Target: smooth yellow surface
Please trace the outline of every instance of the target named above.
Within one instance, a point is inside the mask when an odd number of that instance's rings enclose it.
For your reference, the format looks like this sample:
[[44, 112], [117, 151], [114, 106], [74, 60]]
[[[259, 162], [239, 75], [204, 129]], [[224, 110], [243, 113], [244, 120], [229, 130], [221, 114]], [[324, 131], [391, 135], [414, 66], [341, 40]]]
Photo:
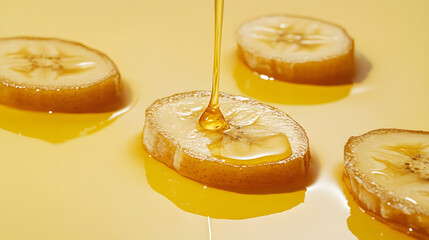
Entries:
[[[56, 140], [43, 136], [44, 125], [39, 120], [48, 117], [26, 112], [15, 113], [29, 119], [21, 122], [9, 121], [11, 111], [0, 110], [0, 240], [18, 240], [171, 239], [354, 239], [377, 239], [381, 235], [402, 240], [405, 236], [368, 217], [345, 194], [338, 176], [342, 166], [344, 145], [349, 136], [361, 134], [371, 129], [387, 127], [428, 130], [429, 70], [427, 66], [429, 34], [427, 30], [429, 2], [425, 0], [399, 1], [355, 1], [331, 0], [327, 1], [237, 0], [225, 1], [220, 90], [228, 93], [247, 95], [280, 108], [302, 124], [309, 136], [313, 160], [320, 162], [320, 172], [316, 182], [306, 189], [290, 193], [259, 195], [234, 193], [208, 188], [184, 178], [145, 155], [141, 147], [140, 136], [144, 120], [144, 110], [156, 99], [180, 92], [201, 89], [210, 90], [212, 76], [214, 3], [210, 1], [128, 1], [2, 0], [0, 6], [0, 37], [27, 35], [62, 38], [78, 41], [106, 53], [117, 64], [125, 82], [130, 85], [133, 95], [132, 108], [105, 127], [98, 128], [90, 134], [70, 134], [60, 129]], [[234, 33], [242, 22], [261, 15], [285, 13], [315, 17], [342, 25], [355, 40], [359, 70], [355, 85], [328, 87], [294, 85], [255, 78], [252, 72], [245, 68], [237, 57]], [[110, 117], [106, 115], [55, 117], [56, 123], [70, 125], [73, 130], [96, 126]], [[38, 128], [37, 134], [25, 134], [22, 129], [30, 129], [33, 120]]]

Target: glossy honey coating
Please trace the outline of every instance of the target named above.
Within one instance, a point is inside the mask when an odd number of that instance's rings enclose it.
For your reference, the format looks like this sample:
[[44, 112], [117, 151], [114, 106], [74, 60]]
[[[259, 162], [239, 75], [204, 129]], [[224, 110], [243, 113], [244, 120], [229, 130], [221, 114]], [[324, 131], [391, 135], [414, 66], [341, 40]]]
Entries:
[[[204, 109], [204, 103], [210, 96], [210, 92], [200, 91], [181, 93], [155, 101], [146, 111], [146, 118], [143, 133], [143, 146], [150, 155], [185, 176], [207, 185], [225, 188], [242, 189], [269, 186], [284, 185], [306, 176], [310, 155], [307, 137], [303, 128], [286, 114], [275, 108], [258, 102], [245, 97], [229, 95], [224, 93], [220, 94], [220, 106], [223, 110], [227, 122], [242, 121], [249, 118], [253, 114], [264, 113], [266, 119], [260, 120], [268, 125], [269, 129], [276, 129], [278, 123], [290, 143], [291, 153], [279, 159], [265, 158], [260, 158], [245, 160], [230, 159], [215, 155], [210, 151], [209, 146], [212, 142], [210, 135], [222, 133], [207, 133], [202, 129], [198, 129], [198, 116]], [[249, 113], [238, 120], [231, 120], [244, 112], [243, 108]], [[189, 121], [181, 125], [173, 126], [182, 118]], [[183, 108], [192, 109], [199, 108], [194, 112], [179, 110]], [[248, 129], [249, 133], [255, 133], [252, 129]], [[274, 119], [271, 121], [264, 121], [267, 119]], [[194, 100], [199, 102], [193, 104]]]
[[417, 157], [427, 158], [429, 147], [429, 132], [395, 129], [377, 129], [356, 137], [351, 137], [345, 147], [345, 165], [343, 179], [350, 193], [363, 209], [380, 220], [397, 229], [423, 239], [429, 238], [429, 210], [427, 200], [429, 196], [428, 188], [429, 183], [426, 177], [428, 168], [416, 167], [419, 171], [409, 165], [420, 165], [429, 160], [422, 160]]

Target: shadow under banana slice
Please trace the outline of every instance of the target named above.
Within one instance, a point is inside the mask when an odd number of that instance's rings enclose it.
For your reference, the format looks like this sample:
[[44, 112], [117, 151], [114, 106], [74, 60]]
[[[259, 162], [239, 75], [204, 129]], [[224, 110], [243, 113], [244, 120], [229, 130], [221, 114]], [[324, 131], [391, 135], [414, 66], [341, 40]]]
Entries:
[[379, 221], [367, 213], [362, 209], [359, 206], [350, 194], [347, 189], [342, 179], [343, 171], [343, 165], [342, 163], [338, 166], [337, 175], [338, 180], [348, 202], [348, 206], [350, 207], [350, 215], [347, 220], [347, 224], [350, 231], [360, 240], [386, 239], [385, 240], [391, 239], [412, 240], [414, 238], [392, 228], [380, 221]]
[[129, 86], [124, 86], [123, 97], [111, 106], [106, 106], [106, 109], [100, 109], [96, 112], [86, 113], [66, 113], [42, 112], [23, 110], [3, 105], [0, 105], [0, 129], [21, 135], [46, 141], [52, 143], [62, 143], [72, 139], [93, 133], [98, 131], [109, 125], [121, 115], [128, 111], [131, 106], [131, 92]]
[[362, 55], [357, 53], [355, 57], [355, 75], [349, 80], [350, 84], [338, 85], [315, 85], [291, 83], [283, 81], [255, 72], [246, 66], [241, 59], [237, 58], [233, 74], [238, 87], [243, 93], [247, 95], [262, 101], [274, 103], [296, 105], [310, 105], [327, 103], [339, 100], [347, 97], [350, 93], [354, 83], [362, 82], [366, 77], [371, 68], [371, 63]]
[[270, 193], [266, 192], [243, 193], [223, 190], [206, 186], [182, 176], [162, 163], [152, 158], [142, 149], [140, 158], [143, 158], [148, 182], [151, 188], [168, 199], [184, 211], [204, 216], [220, 219], [244, 219], [267, 215], [282, 212], [293, 208], [304, 202], [306, 189], [305, 187], [315, 180], [316, 173], [316, 168], [312, 168], [311, 173], [309, 178], [302, 182], [300, 186], [296, 185], [287, 192], [275, 191]]

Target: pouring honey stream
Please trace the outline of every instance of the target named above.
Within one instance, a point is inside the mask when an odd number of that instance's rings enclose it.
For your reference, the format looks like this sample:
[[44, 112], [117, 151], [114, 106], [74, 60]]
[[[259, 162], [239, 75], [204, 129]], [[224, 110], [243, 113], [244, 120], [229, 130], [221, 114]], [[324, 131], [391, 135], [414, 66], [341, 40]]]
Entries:
[[219, 89], [220, 67], [221, 42], [222, 28], [223, 12], [224, 0], [215, 0], [215, 33], [214, 56], [213, 76], [212, 83], [212, 89], [211, 98], [209, 104], [199, 120], [199, 125], [206, 130], [213, 131], [219, 131], [228, 128], [228, 125], [219, 107]]
[[[286, 135], [279, 133], [274, 133], [270, 132], [263, 137], [259, 137], [256, 145], [254, 140], [243, 138], [239, 141], [245, 144], [234, 144], [230, 141], [224, 144], [220, 143], [215, 143], [208, 146], [214, 156], [217, 156], [223, 159], [233, 160], [261, 160], [265, 162], [275, 161], [289, 157], [292, 153], [291, 147]], [[221, 41], [223, 16], [224, 0], [215, 0], [215, 30], [214, 53], [214, 60], [212, 84], [211, 98], [207, 107], [199, 119], [199, 126], [205, 130], [212, 133], [228, 134], [229, 130], [234, 130], [243, 126], [232, 126], [226, 120], [219, 107], [219, 92], [220, 70]]]

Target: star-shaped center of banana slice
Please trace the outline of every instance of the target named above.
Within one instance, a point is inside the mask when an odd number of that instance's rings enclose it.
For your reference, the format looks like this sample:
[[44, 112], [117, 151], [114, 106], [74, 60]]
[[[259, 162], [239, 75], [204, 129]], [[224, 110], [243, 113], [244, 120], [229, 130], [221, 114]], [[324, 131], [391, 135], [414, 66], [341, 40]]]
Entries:
[[225, 119], [228, 123], [228, 127], [217, 131], [212, 131], [204, 129], [197, 123], [204, 110], [204, 106], [186, 106], [175, 112], [179, 120], [189, 120], [195, 123], [196, 129], [192, 131], [200, 132], [209, 140], [207, 146], [212, 156], [225, 161], [236, 163], [241, 163], [245, 162], [249, 164], [255, 164], [265, 162], [273, 162], [285, 159], [292, 155], [292, 149], [288, 137], [274, 126], [269, 126], [262, 118], [260, 114], [256, 114], [248, 109], [232, 110], [228, 107], [224, 113]]
[[304, 29], [300, 29], [295, 25], [282, 23], [282, 24], [271, 26], [258, 26], [253, 29], [254, 30], [253, 37], [262, 41], [269, 45], [273, 48], [277, 48], [279, 45], [283, 45], [291, 51], [300, 51], [305, 50], [310, 51], [314, 51], [323, 45], [331, 43], [331, 37], [321, 34], [316, 24], [312, 26]]
[[39, 45], [40, 46], [24, 47], [12, 53], [9, 53], [5, 56], [8, 60], [10, 64], [10, 70], [19, 73], [25, 77], [33, 79], [36, 78], [43, 81], [57, 80], [63, 76], [83, 72], [88, 70], [94, 67], [95, 62], [82, 56], [76, 56], [62, 52], [58, 49], [51, 46]]
[[235, 162], [240, 161], [254, 162], [255, 163], [277, 161], [289, 157], [292, 153], [291, 147], [288, 139], [286, 135], [271, 128], [267, 128], [264, 124], [260, 123], [260, 117], [256, 116], [252, 119], [248, 119], [244, 122], [239, 119], [228, 123], [229, 128], [221, 132], [213, 133], [208, 133], [208, 137], [212, 140], [208, 146], [213, 156], [226, 160]]

